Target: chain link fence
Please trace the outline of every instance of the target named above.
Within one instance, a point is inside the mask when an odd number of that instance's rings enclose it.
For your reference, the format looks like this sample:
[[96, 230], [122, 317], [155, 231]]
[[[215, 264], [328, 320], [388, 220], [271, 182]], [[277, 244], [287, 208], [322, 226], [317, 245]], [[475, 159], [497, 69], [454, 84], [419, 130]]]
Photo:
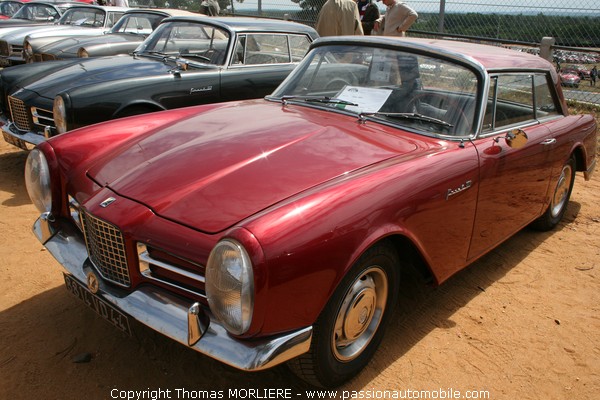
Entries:
[[[593, 86], [588, 72], [595, 65], [600, 69], [600, 2], [589, 0], [568, 3], [563, 0], [498, 0], [494, 2], [487, 0], [428, 0], [423, 1], [405, 1], [419, 13], [419, 18], [408, 32], [409, 36], [448, 37], [481, 42], [489, 42], [535, 53], [539, 53], [539, 44], [545, 36], [554, 38], [552, 49], [553, 58], [557, 67], [563, 71], [576, 71], [581, 80], [577, 85], [563, 88], [568, 99], [600, 105], [600, 86]], [[220, 0], [222, 14], [257, 16], [292, 20], [312, 26], [316, 23], [319, 11], [326, 0], [241, 0]], [[379, 1], [380, 10], [385, 13], [385, 6]]]

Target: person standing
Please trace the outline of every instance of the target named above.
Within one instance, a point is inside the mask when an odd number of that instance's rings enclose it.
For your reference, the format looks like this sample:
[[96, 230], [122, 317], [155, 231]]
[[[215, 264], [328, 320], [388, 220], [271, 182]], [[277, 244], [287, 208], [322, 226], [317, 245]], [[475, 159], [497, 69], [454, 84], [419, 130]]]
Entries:
[[220, 11], [220, 8], [219, 4], [217, 0], [203, 0], [201, 3], [199, 11], [201, 12], [199, 13], [209, 16], [218, 16]]
[[361, 21], [362, 28], [365, 35], [370, 35], [374, 27], [375, 22], [380, 16], [379, 7], [371, 0], [358, 0], [357, 3], [358, 8]]
[[416, 20], [419, 17], [416, 11], [405, 3], [399, 0], [382, 0], [383, 3], [387, 8], [385, 15], [379, 18], [375, 23], [374, 29], [376, 30], [378, 34], [386, 36], [405, 36], [405, 33]]
[[598, 76], [598, 72], [596, 66], [595, 66], [591, 69], [590, 74], [590, 84], [591, 86], [595, 86], [596, 84], [596, 80]]
[[316, 26], [316, 29], [320, 36], [355, 35], [363, 35], [363, 31], [360, 19], [357, 3], [353, 0], [327, 0], [321, 9]]

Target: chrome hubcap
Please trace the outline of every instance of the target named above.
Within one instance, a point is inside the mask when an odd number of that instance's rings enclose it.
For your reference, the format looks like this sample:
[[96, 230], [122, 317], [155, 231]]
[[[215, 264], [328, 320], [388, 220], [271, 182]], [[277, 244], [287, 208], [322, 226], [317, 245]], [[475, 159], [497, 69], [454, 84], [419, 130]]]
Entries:
[[346, 294], [337, 315], [332, 340], [332, 347], [336, 358], [341, 361], [349, 361], [359, 356], [369, 343], [377, 330], [384, 312], [388, 294], [388, 283], [386, 273], [380, 267], [373, 267], [364, 271], [354, 282]]
[[565, 165], [563, 168], [557, 184], [551, 204], [551, 213], [552, 217], [558, 216], [565, 205], [569, 191], [573, 172], [570, 165]]

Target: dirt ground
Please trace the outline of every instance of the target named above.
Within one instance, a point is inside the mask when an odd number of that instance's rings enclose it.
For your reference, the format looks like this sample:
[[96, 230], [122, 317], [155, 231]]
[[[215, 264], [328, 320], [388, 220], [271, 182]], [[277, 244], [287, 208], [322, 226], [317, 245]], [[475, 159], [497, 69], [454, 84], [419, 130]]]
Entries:
[[[342, 390], [356, 391], [365, 398], [383, 398], [385, 389], [403, 398], [427, 398], [422, 394], [405, 390], [435, 390], [439, 398], [453, 398], [448, 394], [495, 399], [599, 399], [600, 388], [600, 173], [598, 169], [592, 181], [586, 182], [578, 175], [565, 219], [555, 231], [547, 233], [524, 230], [437, 289], [417, 286], [409, 279], [404, 281], [400, 305], [380, 349], [368, 366], [358, 377], [339, 389], [338, 398], [342, 398]], [[137, 324], [133, 338], [124, 336], [98, 317], [65, 289], [60, 266], [34, 237], [30, 228], [37, 215], [27, 196], [23, 180], [24, 163], [27, 154], [0, 141], [0, 399], [97, 399], [126, 398], [128, 391], [160, 390], [159, 398], [199, 398], [203, 395], [226, 398], [276, 398], [276, 394], [263, 389], [286, 389], [281, 398], [308, 399], [310, 388], [297, 380], [285, 366], [258, 373], [240, 372], [187, 349]], [[139, 398], [152, 398], [152, 392], [141, 392]], [[247, 389], [233, 394], [229, 389]]]

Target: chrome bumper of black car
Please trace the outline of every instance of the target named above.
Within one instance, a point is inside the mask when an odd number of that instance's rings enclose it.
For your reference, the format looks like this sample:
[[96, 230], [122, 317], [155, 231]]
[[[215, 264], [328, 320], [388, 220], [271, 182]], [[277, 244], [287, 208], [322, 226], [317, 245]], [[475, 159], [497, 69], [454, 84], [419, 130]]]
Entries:
[[[197, 351], [231, 366], [244, 370], [253, 371], [269, 368], [289, 360], [308, 351], [310, 346], [312, 335], [312, 327], [308, 327], [289, 333], [258, 340], [239, 340], [230, 336], [222, 325], [196, 303], [188, 302], [160, 288], [147, 286], [141, 287], [130, 293], [126, 293], [100, 282], [99, 287], [93, 296], [140, 322], [172, 339]], [[42, 215], [35, 223], [33, 227], [34, 234], [63, 267], [66, 271], [67, 287], [72, 277], [85, 288], [91, 267], [84, 241], [72, 226], [66, 225], [55, 232]]]
[[39, 133], [28, 131], [30, 132], [25, 132], [19, 131], [15, 125], [9, 120], [3, 119], [5, 120], [0, 120], [2, 122], [2, 126], [1, 130], [5, 141], [15, 146], [25, 150], [30, 150], [38, 144], [46, 140], [45, 136]]

